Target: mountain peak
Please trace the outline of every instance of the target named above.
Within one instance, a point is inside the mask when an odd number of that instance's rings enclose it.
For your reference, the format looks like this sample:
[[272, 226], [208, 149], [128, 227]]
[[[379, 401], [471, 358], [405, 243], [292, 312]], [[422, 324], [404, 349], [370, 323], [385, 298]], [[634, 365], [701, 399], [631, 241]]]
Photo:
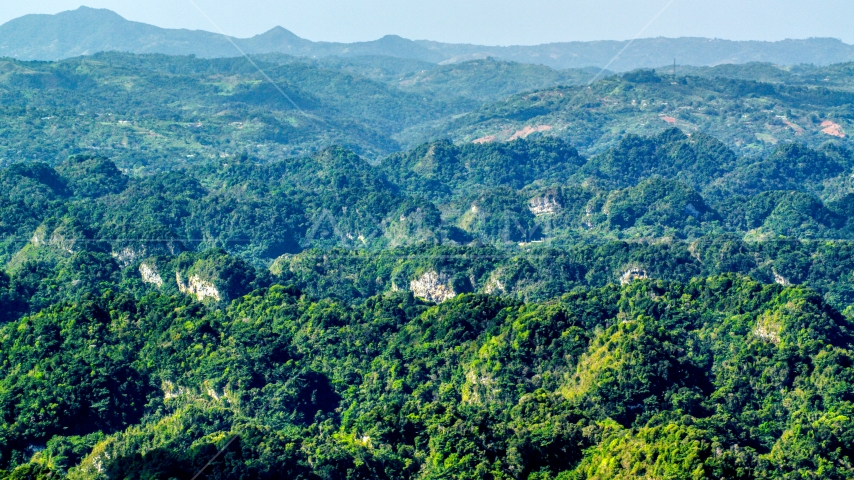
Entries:
[[[253, 54], [280, 53], [301, 57], [358, 56], [383, 56], [437, 63], [491, 57], [505, 61], [544, 65], [555, 69], [600, 67], [612, 62], [614, 49], [625, 43], [604, 41], [556, 43], [544, 45], [495, 47], [409, 40], [398, 35], [387, 35], [377, 40], [351, 43], [315, 42], [303, 38], [280, 26], [248, 39], [228, 38], [214, 32], [182, 29], [167, 29], [128, 20], [111, 10], [83, 6], [54, 15], [26, 15], [0, 26], [0, 57], [10, 57], [22, 60], [57, 60], [100, 52], [115, 51], [141, 54], [194, 55], [205, 58], [230, 57], [236, 54], [232, 41], [245, 52]], [[671, 63], [675, 56], [685, 65], [708, 66], [729, 63], [735, 64], [755, 61], [786, 65], [808, 64], [825, 65], [854, 61], [854, 47], [833, 39], [807, 39], [776, 42], [738, 42], [698, 38], [658, 39], [640, 39], [609, 68], [615, 71], [628, 71], [638, 68], [652, 68]]]
[[409, 39], [402, 37], [398, 35], [386, 35], [373, 42], [378, 44], [392, 46], [404, 46], [417, 45], [417, 43]]
[[285, 28], [280, 26], [276, 26], [264, 33], [257, 35], [252, 38], [273, 38], [282, 39], [282, 38], [294, 40], [303, 40], [303, 39], [289, 30]]
[[53, 18], [62, 17], [70, 17], [90, 19], [94, 18], [124, 21], [129, 21], [112, 10], [100, 8], [94, 8], [86, 6], [81, 6], [74, 10], [64, 11], [52, 16]]
[[65, 11], [59, 13], [86, 12], [93, 12], [108, 13], [114, 15], [119, 15], [117, 13], [111, 10], [103, 8], [96, 8], [90, 7], [82, 5], [76, 9], [72, 10]]

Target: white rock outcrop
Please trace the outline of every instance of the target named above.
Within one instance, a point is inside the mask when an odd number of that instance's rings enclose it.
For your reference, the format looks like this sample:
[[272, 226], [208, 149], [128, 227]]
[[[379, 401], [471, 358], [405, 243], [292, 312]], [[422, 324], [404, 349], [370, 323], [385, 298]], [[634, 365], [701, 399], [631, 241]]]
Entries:
[[549, 196], [535, 197], [529, 201], [529, 210], [536, 216], [542, 216], [556, 213], [561, 210], [562, 206], [555, 198]]
[[773, 271], [775, 282], [776, 283], [783, 286], [790, 286], [792, 285], [791, 281], [781, 275], [775, 271]]
[[179, 291], [184, 294], [196, 297], [198, 301], [203, 301], [207, 299], [212, 299], [220, 302], [222, 298], [219, 291], [213, 283], [206, 281], [195, 275], [190, 276], [189, 280], [185, 284], [180, 272], [176, 272], [176, 281]]
[[35, 246], [38, 247], [46, 245], [44, 230], [40, 229], [36, 231], [31, 239], [31, 243]]
[[168, 400], [180, 397], [188, 393], [189, 391], [183, 387], [175, 385], [172, 381], [162, 381], [161, 388], [164, 393], [164, 399]]
[[636, 280], [641, 280], [650, 278], [645, 270], [635, 267], [633, 267], [624, 272], [620, 277], [620, 281], [621, 285], [626, 285], [631, 283]]
[[498, 295], [507, 293], [507, 289], [505, 285], [500, 278], [502, 272], [496, 271], [491, 275], [484, 288], [484, 293], [488, 295]]
[[111, 255], [114, 258], [122, 265], [126, 266], [136, 261], [137, 259], [145, 256], [145, 252], [135, 250], [129, 247], [127, 247], [117, 252], [112, 252]]
[[754, 335], [764, 342], [779, 345], [782, 331], [782, 325], [778, 318], [766, 313], [759, 318], [756, 326], [753, 331]]
[[139, 271], [143, 282], [145, 283], [154, 285], [158, 287], [162, 286], [164, 282], [157, 269], [156, 266], [147, 264], [148, 263], [142, 263], [139, 268]]
[[414, 296], [433, 303], [442, 303], [453, 298], [457, 295], [450, 283], [450, 279], [447, 275], [438, 273], [434, 271], [429, 271], [424, 274], [410, 283], [410, 290]]

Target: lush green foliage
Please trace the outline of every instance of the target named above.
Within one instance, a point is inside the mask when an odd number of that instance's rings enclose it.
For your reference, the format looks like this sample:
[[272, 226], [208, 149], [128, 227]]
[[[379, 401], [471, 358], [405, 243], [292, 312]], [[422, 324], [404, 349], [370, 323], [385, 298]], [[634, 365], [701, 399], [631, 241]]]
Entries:
[[[805, 85], [786, 85], [724, 78], [682, 77], [660, 77], [658, 82], [629, 75], [608, 77], [589, 86], [551, 88], [519, 95], [488, 105], [436, 128], [420, 131], [407, 145], [438, 136], [451, 138], [456, 142], [501, 141], [536, 130], [545, 131], [568, 141], [585, 153], [600, 153], [615, 145], [627, 134], [651, 136], [670, 124], [691, 133], [696, 132], [714, 136], [739, 152], [751, 156], [785, 142], [807, 143], [817, 146], [842, 134], [850, 139], [853, 97], [848, 84], [838, 87], [818, 82]], [[836, 124], [840, 129], [827, 129]]]
[[[104, 293], [114, 283], [138, 280], [140, 264], [147, 262], [175, 292], [174, 276], [192, 277], [193, 253], [219, 248], [261, 267], [276, 261], [277, 274], [317, 296], [361, 299], [409, 285], [418, 275], [433, 271], [459, 277], [454, 292], [497, 291], [534, 299], [548, 298], [577, 286], [603, 286], [635, 268], [668, 279], [687, 281], [693, 276], [735, 272], [770, 281], [811, 285], [842, 309], [852, 304], [846, 290], [853, 282], [842, 270], [850, 263], [848, 241], [852, 239], [852, 196], [848, 184], [853, 155], [843, 148], [830, 146], [817, 150], [795, 145], [782, 146], [766, 158], [742, 159], [713, 138], [670, 130], [652, 138], [628, 137], [612, 150], [588, 160], [560, 140], [543, 138], [508, 143], [458, 146], [445, 142], [427, 144], [409, 153], [390, 156], [376, 168], [345, 149], [330, 149], [313, 156], [262, 164], [244, 158], [142, 177], [128, 177], [103, 157], [75, 156], [53, 169], [43, 164], [18, 164], [0, 171], [0, 180], [8, 187], [1, 196], [4, 257], [10, 277], [5, 295], [12, 300], [6, 314], [12, 319], [24, 312], [36, 312], [60, 300], [77, 298], [79, 290]], [[490, 259], [475, 269], [416, 261], [416, 257], [473, 256], [477, 244], [489, 247], [480, 254]], [[744, 250], [744, 258], [719, 268], [702, 259], [702, 244], [715, 251]], [[198, 277], [220, 285], [220, 300], [235, 298], [249, 290], [230, 286], [224, 276], [202, 269]], [[783, 267], [778, 261], [789, 249], [801, 256], [797, 268]], [[573, 259], [566, 273], [545, 266], [557, 257]], [[189, 259], [175, 264], [168, 258], [186, 251]], [[684, 266], [669, 270], [657, 267], [675, 261]], [[529, 260], [542, 254], [548, 261]], [[778, 175], [759, 173], [777, 169]], [[347, 249], [366, 250], [365, 255]]]
[[648, 475], [670, 478], [765, 478], [796, 471], [828, 478], [848, 478], [850, 439], [852, 340], [850, 322], [807, 290], [762, 285], [742, 277], [723, 276], [683, 284], [647, 281], [628, 286], [576, 291], [555, 302], [526, 304], [471, 294], [430, 309], [407, 295], [377, 296], [358, 306], [309, 299], [295, 290], [276, 287], [243, 297], [224, 310], [207, 312], [185, 300], [152, 294], [137, 300], [112, 294], [60, 306], [3, 327], [2, 362], [6, 371], [0, 406], [7, 421], [1, 433], [3, 462], [13, 465], [35, 454], [12, 478], [34, 471], [68, 473], [69, 478], [181, 478], [195, 472], [235, 435], [225, 454], [209, 467], [208, 478], [411, 478], [623, 478]]
[[[432, 122], [520, 84], [492, 84], [493, 72], [520, 73], [522, 85], [544, 72], [490, 61], [443, 67], [427, 76], [418, 64], [380, 58], [301, 61], [273, 55], [259, 59], [303, 112], [237, 61], [106, 55], [52, 64], [11, 63], [2, 71], [0, 109], [7, 108], [3, 148], [20, 152], [0, 172], [0, 479], [190, 478], [223, 448], [224, 452], [205, 471], [206, 478], [482, 478], [539, 480], [615, 478], [854, 478], [854, 402], [854, 222], [854, 157], [845, 138], [804, 131], [791, 142], [752, 147], [732, 131], [747, 111], [756, 123], [783, 108], [845, 123], [850, 95], [837, 81], [830, 90], [812, 87], [804, 66], [796, 86], [725, 80], [708, 73], [678, 80], [644, 70], [579, 89], [566, 88], [518, 97], [479, 112], [501, 112], [505, 130], [531, 126], [517, 135], [465, 143], [435, 140], [374, 162], [353, 152], [392, 152], [398, 145], [390, 133], [375, 137], [367, 123], [410, 141], [421, 122]], [[713, 94], [710, 103], [728, 111], [714, 122], [676, 130], [661, 122], [628, 135], [614, 125], [638, 119], [629, 99], [653, 94], [675, 107]], [[128, 148], [80, 153], [80, 144], [118, 139], [107, 128], [127, 128]], [[537, 128], [537, 116], [567, 114], [574, 120], [566, 129]], [[483, 97], [451, 100], [454, 85], [484, 83]], [[567, 142], [588, 125], [600, 129], [580, 151]], [[247, 148], [269, 133], [278, 118], [271, 150]], [[734, 72], [744, 76], [771, 73], [755, 66]], [[284, 146], [317, 150], [309, 155], [292, 155]], [[778, 122], [795, 133], [793, 112]], [[256, 130], [244, 115], [268, 119]], [[319, 148], [335, 141], [352, 147]], [[78, 114], [102, 113], [98, 122]]]
[[202, 60], [193, 58], [104, 54], [54, 63], [28, 63], [4, 60], [0, 69], [0, 117], [3, 121], [0, 161], [5, 164], [28, 159], [57, 164], [69, 155], [104, 150], [125, 170], [155, 171], [212, 158], [228, 158], [245, 152], [271, 159], [280, 159], [340, 143], [373, 158], [399, 149], [392, 136], [405, 128], [471, 109], [475, 103], [458, 97], [436, 100], [395, 89], [379, 82], [306, 63], [259, 63], [277, 85], [272, 85], [245, 59]]
[[687, 132], [698, 131], [715, 136], [740, 152], [763, 152], [780, 142], [796, 140], [816, 146], [832, 137], [827, 132], [829, 121], [839, 125], [839, 133], [850, 132], [851, 98], [850, 65], [805, 69], [789, 84], [760, 83], [755, 80], [774, 80], [748, 69], [687, 72], [708, 77], [652, 77], [663, 81], [649, 82], [633, 74], [599, 80], [591, 86], [568, 87], [594, 79], [588, 70], [555, 71], [545, 67], [484, 60], [441, 66], [417, 61], [377, 57], [302, 59], [280, 55], [263, 55], [252, 60], [275, 82], [274, 86], [245, 59], [206, 59], [110, 53], [52, 63], [0, 61], [0, 166], [22, 161], [40, 161], [56, 165], [70, 155], [98, 152], [110, 157], [122, 170], [144, 173], [244, 154], [270, 162], [342, 145], [371, 160], [442, 136], [460, 140], [521, 138], [538, 131], [567, 140], [586, 153], [600, 153], [615, 145], [627, 133], [654, 135], [671, 121]]

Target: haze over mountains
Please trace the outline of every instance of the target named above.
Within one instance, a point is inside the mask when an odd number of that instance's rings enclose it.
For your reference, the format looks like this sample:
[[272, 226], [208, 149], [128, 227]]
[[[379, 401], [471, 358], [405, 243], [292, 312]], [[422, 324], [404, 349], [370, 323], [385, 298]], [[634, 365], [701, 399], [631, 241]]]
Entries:
[[[235, 56], [239, 53], [226, 37], [213, 32], [170, 29], [129, 21], [112, 11], [82, 7], [77, 10], [51, 15], [27, 15], [0, 26], [0, 55], [21, 60], [56, 60], [107, 51], [193, 55], [210, 58]], [[514, 62], [540, 64], [555, 68], [605, 67], [627, 45], [625, 41], [572, 42], [530, 46], [487, 46], [443, 43], [423, 40], [415, 41], [391, 35], [369, 42], [345, 43], [317, 42], [303, 39], [280, 26], [265, 33], [246, 39], [231, 38], [243, 51], [250, 54], [281, 53], [302, 57], [346, 57], [376, 55], [418, 60], [434, 63], [450, 63], [490, 57]], [[638, 40], [608, 67], [611, 71], [627, 71], [639, 68], [652, 68], [670, 64], [675, 59], [682, 65], [707, 66], [753, 62], [766, 62], [783, 65], [809, 64], [822, 65], [854, 61], [854, 47], [835, 39], [819, 38], [773, 42], [746, 41], [740, 42], [716, 39], [692, 38], [656, 38]]]

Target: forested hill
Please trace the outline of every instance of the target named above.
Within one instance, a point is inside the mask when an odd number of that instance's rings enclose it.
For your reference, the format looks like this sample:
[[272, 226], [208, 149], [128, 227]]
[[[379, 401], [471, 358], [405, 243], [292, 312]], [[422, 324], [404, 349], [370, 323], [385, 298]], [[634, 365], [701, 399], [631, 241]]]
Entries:
[[3, 120], [3, 142], [0, 146], [0, 164], [23, 160], [57, 162], [73, 153], [104, 152], [124, 168], [161, 170], [209, 158], [228, 158], [245, 152], [265, 159], [282, 159], [341, 144], [372, 159], [400, 149], [393, 137], [403, 129], [464, 112], [479, 103], [459, 97], [428, 98], [423, 95], [403, 91], [380, 82], [303, 62], [259, 63], [276, 84], [272, 84], [251, 64], [242, 58], [207, 60], [184, 57], [144, 56], [106, 54], [53, 63], [0, 62], [0, 116]]
[[344, 146], [371, 160], [399, 150], [407, 129], [424, 129], [515, 93], [562, 84], [579, 84], [594, 78], [590, 71], [555, 71], [548, 68], [485, 60], [444, 67], [383, 57], [311, 60], [282, 55], [264, 55], [253, 60], [263, 74], [244, 58], [210, 59], [110, 53], [50, 63], [0, 60], [0, 119], [1, 123], [0, 166], [17, 161], [41, 161], [55, 164], [74, 154], [98, 152], [113, 159], [121, 168], [139, 173], [164, 170], [215, 158], [229, 158], [247, 154], [268, 162], [319, 151], [334, 145]]
[[815, 150], [798, 144], [783, 145], [763, 158], [741, 158], [716, 139], [672, 129], [650, 138], [628, 136], [602, 156], [586, 157], [557, 138], [534, 138], [503, 144], [455, 145], [444, 140], [389, 157], [375, 167], [343, 148], [265, 165], [245, 157], [141, 177], [127, 177], [105, 158], [78, 155], [53, 168], [41, 163], [16, 164], [0, 170], [5, 273], [0, 274], [0, 366], [0, 479], [189, 478], [225, 449], [206, 469], [206, 478], [421, 478], [594, 479], [645, 475], [670, 478], [784, 478], [793, 471], [829, 478], [849, 478], [851, 442], [854, 283], [852, 152], [831, 143]]
[[[632, 269], [674, 280], [689, 280], [693, 275], [729, 272], [748, 274], [766, 281], [810, 285], [841, 309], [854, 305], [847, 269], [849, 241], [854, 240], [852, 179], [854, 153], [832, 142], [816, 149], [796, 144], [781, 146], [761, 158], [741, 157], [712, 137], [670, 129], [655, 137], [627, 136], [606, 153], [587, 158], [561, 140], [544, 137], [502, 144], [456, 145], [444, 140], [388, 157], [375, 167], [348, 150], [335, 148], [310, 156], [263, 164], [245, 156], [143, 177], [127, 177], [109, 160], [92, 155], [72, 157], [54, 168], [41, 164], [16, 164], [0, 171], [3, 191], [2, 257], [21, 297], [23, 311], [35, 311], [76, 292], [59, 286], [52, 277], [60, 271], [76, 271], [67, 262], [103, 262], [108, 274], [139, 278], [140, 263], [149, 258], [175, 276], [171, 256], [219, 248], [259, 267], [274, 265], [278, 274], [322, 296], [338, 290], [348, 300], [384, 293], [409, 284], [421, 273], [438, 269], [431, 256], [464, 255], [469, 247], [483, 248], [484, 259], [461, 260], [442, 274], [453, 292], [494, 291], [540, 300], [575, 285], [599, 286], [616, 281]], [[571, 269], [556, 276], [540, 270], [555, 255], [564, 255]], [[627, 250], [598, 259], [590, 253], [618, 245]], [[427, 262], [395, 262], [397, 255], [427, 257]], [[320, 271], [310, 265], [317, 254], [324, 259]], [[311, 282], [339, 284], [327, 292]], [[66, 278], [80, 283], [79, 271]], [[707, 258], [736, 254], [708, 263]]]
[[252, 54], [278, 53], [315, 58], [335, 56], [351, 57], [376, 55], [438, 63], [449, 63], [492, 57], [507, 61], [541, 65], [560, 69], [610, 66], [617, 71], [628, 71], [640, 68], [652, 68], [670, 64], [675, 57], [684, 65], [708, 66], [754, 62], [767, 62], [784, 65], [814, 64], [821, 65], [854, 61], [854, 47], [835, 39], [819, 38], [773, 42], [744, 41], [740, 42], [706, 38], [654, 38], [633, 41], [630, 49], [625, 49], [629, 41], [568, 42], [533, 46], [514, 46], [502, 47], [443, 43], [423, 40], [415, 41], [392, 35], [373, 41], [350, 43], [316, 42], [304, 39], [281, 27], [247, 39], [229, 38], [213, 32], [165, 29], [127, 20], [108, 10], [81, 7], [77, 10], [51, 15], [27, 15], [0, 26], [0, 55], [23, 60], [57, 60], [109, 51], [149, 54], [192, 55], [209, 58], [233, 57], [239, 54], [235, 44], [243, 51]]
[[854, 95], [848, 82], [851, 64], [827, 68], [826, 75], [814, 82], [796, 75], [789, 76], [793, 81], [787, 84], [782, 71], [774, 83], [755, 81], [757, 77], [768, 80], [771, 72], [780, 69], [755, 65], [751, 68], [735, 67], [697, 71], [702, 75], [672, 76], [650, 70], [644, 70], [606, 78], [591, 85], [551, 88], [521, 94], [493, 103], [432, 129], [411, 130], [410, 146], [434, 137], [449, 137], [458, 142], [480, 142], [503, 141], [537, 132], [544, 132], [567, 139], [578, 147], [591, 152], [599, 152], [626, 134], [650, 135], [669, 125], [688, 131], [710, 134], [743, 153], [757, 152], [782, 142], [798, 142], [818, 145], [832, 137], [847, 138], [854, 127], [851, 123]]
[[111, 158], [122, 170], [142, 174], [246, 154], [263, 162], [278, 161], [341, 145], [371, 161], [443, 137], [459, 142], [503, 141], [541, 134], [561, 138], [587, 154], [597, 154], [613, 146], [626, 134], [654, 135], [669, 126], [714, 135], [742, 155], [765, 154], [779, 143], [793, 141], [817, 147], [828, 140], [850, 141], [852, 93], [851, 64], [786, 70], [762, 64], [695, 70], [676, 77], [661, 72], [641, 71], [597, 79], [598, 70], [565, 70], [489, 60], [438, 66], [383, 57], [334, 58], [310, 60], [281, 55], [265, 55], [254, 60], [276, 84], [272, 84], [246, 59], [205, 59], [112, 53], [50, 63], [0, 60], [0, 166], [30, 160], [58, 164], [70, 155], [92, 153]]
[[686, 69], [681, 75], [643, 69], [619, 75], [581, 70], [563, 71], [490, 59], [443, 66], [379, 56], [307, 60], [276, 53], [254, 58], [278, 86], [272, 85], [246, 60], [107, 53], [55, 62], [3, 61], [0, 71], [0, 480], [97, 479], [234, 479], [494, 479], [509, 480], [854, 478], [854, 173], [851, 64], [785, 69], [765, 64]]

